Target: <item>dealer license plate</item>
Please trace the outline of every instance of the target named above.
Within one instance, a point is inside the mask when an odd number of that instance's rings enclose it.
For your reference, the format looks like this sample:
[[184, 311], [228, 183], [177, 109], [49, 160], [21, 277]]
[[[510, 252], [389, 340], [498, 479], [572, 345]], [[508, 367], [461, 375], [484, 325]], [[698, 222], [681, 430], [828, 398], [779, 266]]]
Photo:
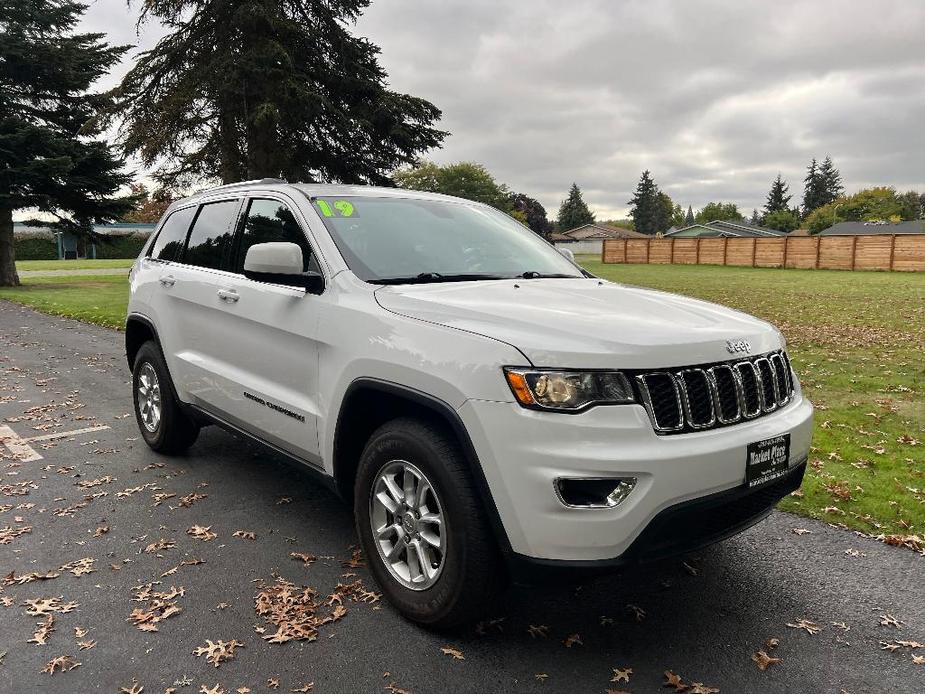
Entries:
[[756, 487], [773, 481], [785, 475], [788, 470], [790, 447], [790, 433], [748, 444], [747, 449], [746, 472], [746, 483], [749, 488]]

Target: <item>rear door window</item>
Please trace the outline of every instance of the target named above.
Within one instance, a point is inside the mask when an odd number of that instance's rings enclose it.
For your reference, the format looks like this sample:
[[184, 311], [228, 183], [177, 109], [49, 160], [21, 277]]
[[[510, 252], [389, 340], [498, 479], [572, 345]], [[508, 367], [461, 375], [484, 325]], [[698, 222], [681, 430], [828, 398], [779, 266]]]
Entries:
[[242, 230], [234, 271], [242, 274], [247, 250], [254, 244], [269, 242], [290, 242], [299, 245], [302, 250], [303, 264], [303, 272], [309, 270], [318, 271], [318, 266], [304, 234], [291, 210], [284, 203], [269, 199], [252, 199], [249, 203]]
[[194, 205], [174, 212], [165, 220], [149, 254], [151, 258], [167, 261], [175, 261], [180, 257], [189, 227], [197, 209]]
[[190, 232], [183, 258], [183, 263], [205, 268], [224, 269], [233, 234], [234, 225], [240, 201], [236, 199], [202, 205]]

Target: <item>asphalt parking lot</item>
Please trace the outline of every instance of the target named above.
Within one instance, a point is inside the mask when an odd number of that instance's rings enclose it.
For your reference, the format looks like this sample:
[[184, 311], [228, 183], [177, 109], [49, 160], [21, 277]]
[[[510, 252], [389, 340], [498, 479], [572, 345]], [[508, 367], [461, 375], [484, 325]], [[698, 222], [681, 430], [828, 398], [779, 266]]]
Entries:
[[[40, 314], [0, 301], [0, 423], [5, 441], [0, 453], [0, 690], [4, 692], [175, 692], [304, 691], [327, 692], [657, 692], [924, 692], [925, 684], [925, 556], [884, 545], [820, 523], [778, 512], [749, 532], [692, 556], [595, 580], [580, 587], [514, 588], [480, 624], [454, 634], [431, 634], [403, 620], [375, 596], [376, 587], [353, 548], [355, 538], [350, 511], [334, 495], [271, 454], [215, 428], [206, 429], [186, 457], [170, 459], [151, 453], [137, 436], [120, 333]], [[317, 639], [271, 643], [278, 624], [255, 609], [270, 599], [279, 577], [293, 583], [290, 602], [310, 603], [336, 620], [317, 627]], [[753, 658], [760, 651], [779, 660], [762, 671]], [[666, 671], [683, 683], [666, 689]], [[318, 596], [297, 590], [311, 586]]]

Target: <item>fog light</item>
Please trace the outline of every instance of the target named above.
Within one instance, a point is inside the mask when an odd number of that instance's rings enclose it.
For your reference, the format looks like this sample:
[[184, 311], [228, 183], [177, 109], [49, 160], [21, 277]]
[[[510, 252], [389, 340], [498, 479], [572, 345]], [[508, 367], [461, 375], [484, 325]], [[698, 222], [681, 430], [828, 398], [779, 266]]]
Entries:
[[623, 502], [633, 490], [637, 482], [636, 478], [628, 477], [626, 478], [558, 478], [555, 482], [557, 496], [564, 505], [576, 508], [613, 508]]

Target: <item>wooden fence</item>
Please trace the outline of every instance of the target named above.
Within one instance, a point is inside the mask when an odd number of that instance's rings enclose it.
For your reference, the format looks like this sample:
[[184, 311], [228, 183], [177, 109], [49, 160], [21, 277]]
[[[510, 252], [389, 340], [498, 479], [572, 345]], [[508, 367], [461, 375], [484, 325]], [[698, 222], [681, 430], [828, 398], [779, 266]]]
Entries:
[[925, 234], [901, 235], [850, 235], [840, 236], [730, 237], [628, 239], [609, 239], [604, 241], [602, 252], [602, 263], [703, 264], [760, 267], [859, 270], [925, 271]]

